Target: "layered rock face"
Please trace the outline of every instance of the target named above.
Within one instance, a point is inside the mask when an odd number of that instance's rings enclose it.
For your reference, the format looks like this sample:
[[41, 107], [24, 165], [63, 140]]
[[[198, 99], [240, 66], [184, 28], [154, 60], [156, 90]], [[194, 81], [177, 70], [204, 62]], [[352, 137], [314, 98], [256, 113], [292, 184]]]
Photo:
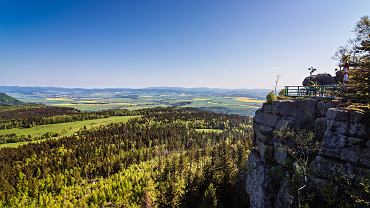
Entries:
[[360, 182], [360, 179], [370, 175], [370, 125], [362, 113], [354, 111], [343, 110], [334, 108], [327, 111], [326, 122], [327, 120], [327, 127], [323, 141], [318, 155], [311, 164], [312, 169], [314, 174], [313, 179], [317, 186], [322, 186], [323, 182], [322, 180], [329, 180], [333, 178], [344, 177], [344, 176], [354, 181]]
[[246, 185], [246, 189], [250, 199], [250, 204], [252, 208], [286, 207], [293, 207], [296, 205], [294, 197], [290, 195], [288, 178], [292, 175], [285, 164], [288, 156], [286, 151], [282, 147], [281, 140], [274, 138], [274, 131], [286, 128], [297, 129], [308, 129], [314, 131], [318, 139], [322, 141], [319, 153], [310, 165], [314, 175], [310, 175], [310, 182], [317, 183], [318, 188], [333, 176], [350, 175], [357, 179], [370, 173], [370, 150], [369, 125], [365, 119], [365, 115], [359, 112], [344, 110], [335, 107], [338, 103], [313, 99], [305, 99], [303, 100], [295, 100], [277, 101], [270, 104], [265, 103], [255, 114], [253, 127], [254, 131], [253, 148], [248, 158], [249, 171]]

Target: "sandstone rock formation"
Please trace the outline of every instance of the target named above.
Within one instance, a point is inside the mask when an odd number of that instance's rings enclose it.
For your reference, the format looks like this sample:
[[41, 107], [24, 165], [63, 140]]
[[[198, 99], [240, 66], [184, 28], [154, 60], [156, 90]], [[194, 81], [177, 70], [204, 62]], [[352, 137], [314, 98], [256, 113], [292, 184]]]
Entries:
[[333, 77], [329, 74], [326, 73], [322, 74], [312, 75], [310, 76], [305, 78], [303, 82], [302, 83], [303, 86], [308, 86], [313, 84], [311, 83], [315, 83], [319, 85], [333, 85], [337, 84], [337, 82], [336, 78]]
[[248, 163], [249, 171], [246, 184], [246, 190], [250, 198], [250, 204], [252, 208], [289, 207], [295, 207], [297, 204], [296, 199], [290, 193], [289, 181], [286, 179], [291, 177], [291, 172], [286, 165], [288, 154], [282, 147], [281, 140], [274, 138], [273, 131], [286, 128], [299, 129], [308, 129], [314, 131], [318, 139], [322, 141], [319, 153], [316, 158], [312, 161], [311, 166], [313, 173], [310, 177], [310, 181], [319, 191], [324, 188], [325, 182], [336, 176], [346, 176], [351, 175], [355, 180], [370, 174], [370, 141], [369, 124], [365, 120], [365, 115], [359, 112], [335, 108], [338, 103], [331, 101], [327, 101], [315, 99], [292, 100], [278, 101], [269, 104], [265, 103], [261, 109], [257, 110], [253, 123], [254, 135], [253, 143], [254, 147], [249, 156]]

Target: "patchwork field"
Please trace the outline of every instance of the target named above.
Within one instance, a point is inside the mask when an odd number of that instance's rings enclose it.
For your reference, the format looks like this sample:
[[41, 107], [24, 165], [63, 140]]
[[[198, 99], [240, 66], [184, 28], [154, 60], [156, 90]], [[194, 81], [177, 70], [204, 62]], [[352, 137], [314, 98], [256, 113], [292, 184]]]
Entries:
[[192, 107], [213, 112], [253, 116], [256, 109], [260, 107], [264, 101], [265, 97], [269, 90], [236, 90], [220, 89], [198, 88], [156, 88], [134, 89], [79, 89], [34, 87], [16, 88], [0, 86], [0, 91], [3, 91], [16, 98], [24, 102], [28, 102], [45, 104], [50, 106], [67, 107], [71, 107], [83, 111], [96, 111], [112, 109], [124, 109], [133, 110], [157, 107]]
[[46, 98], [46, 100], [51, 101], [64, 101], [68, 102], [69, 101], [73, 101], [73, 99], [64, 97], [53, 97], [55, 98], [52, 97], [50, 98]]
[[263, 100], [258, 100], [254, 98], [244, 97], [236, 97], [235, 99], [238, 101], [252, 103], [262, 103], [266, 101]]
[[264, 101], [253, 98], [243, 97], [223, 97], [219, 96], [199, 97], [194, 97], [191, 95], [180, 95], [168, 94], [170, 95], [148, 96], [140, 96], [133, 98], [103, 98], [97, 99], [95, 98], [90, 100], [86, 98], [82, 100], [76, 100], [64, 98], [63, 100], [46, 98], [45, 103], [50, 106], [69, 107], [84, 111], [96, 111], [112, 109], [125, 109], [134, 110], [146, 108], [178, 106], [199, 108], [210, 111], [235, 114], [248, 115], [253, 115], [255, 109], [260, 107]]

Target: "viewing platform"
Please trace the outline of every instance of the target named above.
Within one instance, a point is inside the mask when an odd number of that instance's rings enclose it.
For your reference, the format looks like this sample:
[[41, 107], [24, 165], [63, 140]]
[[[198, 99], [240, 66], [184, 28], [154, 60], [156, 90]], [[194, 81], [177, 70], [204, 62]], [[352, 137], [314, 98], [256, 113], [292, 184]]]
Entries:
[[312, 86], [285, 86], [285, 88], [284, 95], [290, 97], [314, 97], [331, 98], [335, 98], [335, 93], [338, 89], [337, 85], [314, 85]]

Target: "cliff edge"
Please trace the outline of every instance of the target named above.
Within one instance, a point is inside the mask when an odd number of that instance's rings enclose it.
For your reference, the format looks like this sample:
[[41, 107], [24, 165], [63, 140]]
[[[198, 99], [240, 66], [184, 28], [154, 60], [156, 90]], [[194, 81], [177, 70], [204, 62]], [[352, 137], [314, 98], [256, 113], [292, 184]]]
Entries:
[[341, 178], [346, 178], [353, 184], [359, 184], [362, 178], [370, 176], [370, 127], [365, 114], [359, 111], [337, 108], [338, 103], [333, 101], [328, 101], [316, 99], [297, 99], [293, 100], [275, 101], [270, 104], [266, 103], [256, 113], [253, 122], [254, 135], [253, 144], [253, 149], [250, 154], [248, 160], [248, 176], [246, 184], [246, 190], [250, 198], [250, 207], [255, 208], [286, 207], [298, 207], [298, 198], [292, 189], [292, 183], [294, 176], [292, 169], [292, 165], [288, 165], [288, 161], [292, 159], [285, 148], [281, 148], [287, 143], [283, 144], [281, 139], [274, 137], [276, 131], [287, 129], [301, 130], [304, 129], [314, 132], [315, 138], [319, 144], [319, 150], [310, 161], [309, 166], [308, 184], [313, 191], [319, 196], [323, 194], [334, 179]]

